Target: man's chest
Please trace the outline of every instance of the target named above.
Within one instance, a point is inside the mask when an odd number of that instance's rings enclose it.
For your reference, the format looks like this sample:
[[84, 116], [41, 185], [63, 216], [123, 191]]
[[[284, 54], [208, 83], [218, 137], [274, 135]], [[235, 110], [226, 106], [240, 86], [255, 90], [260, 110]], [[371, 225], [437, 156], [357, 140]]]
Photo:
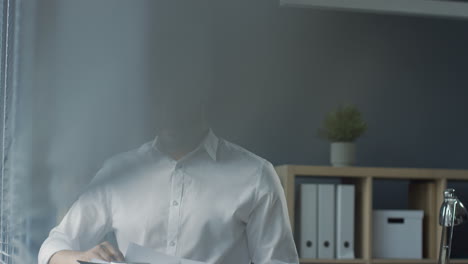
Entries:
[[218, 173], [213, 171], [202, 174], [191, 173], [183, 170], [173, 170], [166, 173], [160, 173], [137, 175], [137, 179], [115, 189], [111, 194], [113, 213], [113, 227], [121, 232], [128, 233], [129, 236], [137, 236], [141, 239], [147, 240], [149, 234], [170, 238], [171, 234], [174, 236], [189, 232], [193, 233], [210, 232], [212, 236], [216, 236], [216, 230], [242, 230], [252, 206], [254, 191], [253, 185], [240, 176]]

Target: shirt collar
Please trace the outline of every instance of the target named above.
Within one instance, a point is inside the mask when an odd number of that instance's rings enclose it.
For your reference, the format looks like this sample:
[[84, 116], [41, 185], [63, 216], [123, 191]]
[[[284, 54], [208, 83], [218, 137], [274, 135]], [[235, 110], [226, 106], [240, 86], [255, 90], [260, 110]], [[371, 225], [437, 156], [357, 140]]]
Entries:
[[210, 129], [207, 134], [202, 144], [209, 156], [215, 161], [217, 160], [217, 152], [219, 140], [217, 136], [215, 135], [211, 129]]
[[[211, 158], [215, 161], [217, 160], [217, 153], [219, 141], [219, 139], [213, 132], [210, 128], [207, 134], [195, 151], [197, 151], [203, 148]], [[157, 135], [153, 141], [152, 146], [156, 150], [160, 151], [157, 149], [157, 142], [158, 138]]]

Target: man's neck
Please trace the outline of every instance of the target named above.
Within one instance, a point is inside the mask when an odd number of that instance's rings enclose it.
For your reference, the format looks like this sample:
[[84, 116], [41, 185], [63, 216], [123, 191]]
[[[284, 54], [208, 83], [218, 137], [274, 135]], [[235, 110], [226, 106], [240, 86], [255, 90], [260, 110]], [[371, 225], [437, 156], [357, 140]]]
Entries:
[[208, 129], [201, 131], [195, 135], [193, 134], [189, 137], [183, 139], [181, 144], [169, 144], [163, 141], [159, 141], [159, 145], [161, 148], [161, 150], [170, 156], [175, 160], [179, 160], [197, 148], [208, 133]]
[[181, 159], [193, 150], [189, 151], [185, 151], [177, 152], [169, 153], [169, 154], [173, 159], [177, 161]]

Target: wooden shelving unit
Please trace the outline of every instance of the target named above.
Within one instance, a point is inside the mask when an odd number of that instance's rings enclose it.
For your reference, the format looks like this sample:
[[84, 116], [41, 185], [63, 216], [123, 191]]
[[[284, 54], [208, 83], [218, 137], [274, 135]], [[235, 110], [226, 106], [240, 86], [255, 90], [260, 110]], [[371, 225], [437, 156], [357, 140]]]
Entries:
[[368, 263], [368, 261], [361, 259], [344, 260], [330, 259], [301, 259], [300, 262], [302, 263], [321, 264], [337, 264], [335, 263], [344, 264], [363, 264]]
[[368, 263], [368, 262], [362, 259], [343, 260], [329, 259], [321, 259], [323, 260], [317, 259], [301, 259], [301, 263], [323, 264], [333, 264], [337, 263], [342, 264], [359, 264]]
[[[327, 177], [336, 178], [345, 183], [355, 184], [356, 191], [355, 220], [355, 249], [356, 259], [349, 260], [333, 259], [329, 260], [317, 259], [301, 259], [300, 263], [317, 263], [326, 264], [330, 263], [349, 264], [437, 264], [438, 253], [441, 234], [441, 229], [438, 224], [438, 214], [439, 208], [443, 201], [443, 191], [447, 185], [447, 181], [454, 180], [468, 180], [468, 170], [428, 169], [394, 168], [350, 167], [339, 167], [290, 165], [284, 165], [275, 167], [284, 188], [292, 230], [294, 230], [295, 216], [295, 184], [297, 176], [322, 178]], [[372, 255], [372, 227], [373, 221], [372, 217], [373, 203], [373, 182], [380, 179], [391, 180], [409, 180], [408, 203], [411, 209], [424, 210], [423, 231], [423, 259], [414, 260], [390, 259], [374, 259]], [[463, 264], [468, 263], [468, 259], [452, 259], [451, 263]]]

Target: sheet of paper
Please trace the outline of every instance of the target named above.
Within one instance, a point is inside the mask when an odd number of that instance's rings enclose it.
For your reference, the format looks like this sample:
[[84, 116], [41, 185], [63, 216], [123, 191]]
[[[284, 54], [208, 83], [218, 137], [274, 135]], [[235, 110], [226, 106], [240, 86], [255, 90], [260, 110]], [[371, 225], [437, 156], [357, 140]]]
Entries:
[[150, 264], [148, 263], [143, 263], [125, 262], [109, 262], [98, 259], [91, 259], [91, 261], [90, 262], [86, 261], [82, 261], [78, 260], [79, 263], [82, 264]]
[[207, 264], [207, 263], [180, 258], [161, 253], [149, 248], [144, 247], [133, 243], [130, 243], [127, 250], [125, 257], [127, 261], [134, 262], [147, 262], [151, 264]]
[[97, 259], [91, 259], [91, 261], [90, 262], [86, 261], [82, 261], [78, 260], [79, 263], [82, 264], [109, 264], [109, 262]]
[[108, 262], [98, 259], [92, 259], [91, 262], [96, 263], [108, 263]]
[[181, 264], [207, 264], [206, 262], [192, 261], [194, 260], [184, 259], [182, 257], [181, 262]]

